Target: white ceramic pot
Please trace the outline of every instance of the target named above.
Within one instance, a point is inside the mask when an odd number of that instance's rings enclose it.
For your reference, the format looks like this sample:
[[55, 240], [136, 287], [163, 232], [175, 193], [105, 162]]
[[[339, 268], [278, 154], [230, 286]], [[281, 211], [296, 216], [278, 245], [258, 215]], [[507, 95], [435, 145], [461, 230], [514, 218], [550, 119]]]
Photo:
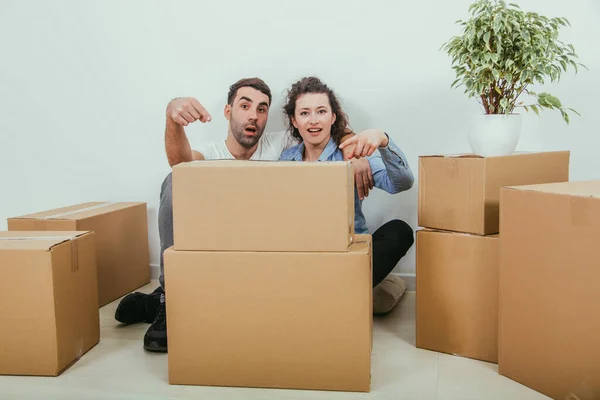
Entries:
[[469, 143], [474, 153], [478, 155], [486, 157], [497, 156], [505, 156], [513, 153], [518, 143], [521, 132], [521, 115], [517, 114], [483, 114], [475, 117], [469, 133]]

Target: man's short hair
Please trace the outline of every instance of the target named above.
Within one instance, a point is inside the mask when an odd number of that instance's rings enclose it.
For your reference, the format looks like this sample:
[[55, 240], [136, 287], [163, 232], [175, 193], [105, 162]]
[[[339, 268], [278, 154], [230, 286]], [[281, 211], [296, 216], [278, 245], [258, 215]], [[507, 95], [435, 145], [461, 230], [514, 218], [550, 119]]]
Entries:
[[272, 99], [271, 91], [268, 85], [264, 81], [259, 78], [245, 78], [238, 81], [230, 86], [229, 90], [227, 103], [232, 106], [236, 95], [239, 88], [244, 87], [251, 87], [259, 91], [268, 96], [270, 106]]

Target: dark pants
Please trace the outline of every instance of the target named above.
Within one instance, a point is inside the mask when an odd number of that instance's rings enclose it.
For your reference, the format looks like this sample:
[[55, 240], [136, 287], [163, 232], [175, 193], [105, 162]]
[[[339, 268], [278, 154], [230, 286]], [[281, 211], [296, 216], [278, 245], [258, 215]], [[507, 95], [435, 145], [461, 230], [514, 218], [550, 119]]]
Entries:
[[[413, 231], [409, 225], [403, 221], [399, 220], [393, 220], [388, 222], [375, 231], [372, 236], [373, 242], [373, 286], [375, 286], [383, 280], [393, 269], [398, 262], [407, 252], [414, 243], [414, 238]], [[164, 289], [164, 265], [163, 254], [165, 250], [174, 245], [173, 230], [172, 191], [172, 174], [170, 173], [163, 182], [161, 188], [158, 218], [160, 245], [160, 274], [159, 281], [162, 288]]]
[[394, 268], [401, 258], [405, 256], [414, 243], [414, 233], [411, 227], [405, 222], [401, 220], [393, 220], [384, 224], [372, 234], [373, 246], [373, 287], [380, 283]]

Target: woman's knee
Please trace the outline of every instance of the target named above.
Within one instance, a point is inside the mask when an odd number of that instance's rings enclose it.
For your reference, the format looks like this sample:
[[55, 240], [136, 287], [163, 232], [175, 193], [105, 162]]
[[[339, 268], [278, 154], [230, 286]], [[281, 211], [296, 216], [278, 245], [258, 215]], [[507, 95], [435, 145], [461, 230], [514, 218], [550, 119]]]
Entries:
[[398, 237], [398, 241], [408, 249], [414, 244], [414, 231], [409, 224], [402, 220], [397, 219], [389, 222], [394, 224], [394, 231]]

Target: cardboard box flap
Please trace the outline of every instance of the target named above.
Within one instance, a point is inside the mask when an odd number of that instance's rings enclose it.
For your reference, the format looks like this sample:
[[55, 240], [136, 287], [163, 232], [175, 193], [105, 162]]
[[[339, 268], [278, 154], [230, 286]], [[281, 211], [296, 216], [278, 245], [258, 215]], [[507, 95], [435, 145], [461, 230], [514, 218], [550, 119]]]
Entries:
[[440, 154], [424, 155], [418, 157], [420, 158], [476, 158], [480, 159], [485, 157], [479, 155], [467, 153], [463, 153], [465, 154]]
[[359, 253], [370, 254], [371, 242], [372, 239], [370, 234], [357, 234], [354, 236], [354, 240], [348, 251], [350, 253], [355, 253], [353, 254]]
[[418, 158], [437, 158], [435, 157], [442, 158], [475, 158], [479, 159], [492, 158], [508, 157], [512, 157], [520, 155], [535, 154], [535, 152], [529, 151], [514, 151], [511, 155], [505, 156], [492, 156], [486, 157], [479, 155], [471, 153], [447, 154], [439, 154], [423, 155]]
[[511, 186], [504, 187], [507, 189], [514, 190], [520, 190], [541, 192], [545, 193], [566, 195], [582, 197], [587, 197], [600, 198], [600, 180], [592, 180], [589, 181], [565, 182], [533, 185]]
[[344, 166], [349, 163], [346, 161], [331, 161], [309, 162], [284, 161], [272, 160], [245, 160], [217, 159], [215, 160], [192, 161], [178, 164], [172, 168], [204, 168], [208, 167], [212, 168], [216, 167], [231, 168], [239, 168], [256, 167], [260, 168], [267, 167], [274, 167], [279, 168], [283, 167], [294, 168], [308, 168], [312, 167], [323, 168], [324, 165], [337, 165]]
[[[200, 169], [205, 168], [229, 170], [234, 168], [248, 170], [246, 169], [257, 168], [264, 170], [266, 174], [271, 170], [275, 173], [279, 172], [283, 169], [289, 169], [291, 174], [297, 171], [316, 170], [320, 174], [327, 174], [333, 177], [330, 179], [321, 179], [320, 182], [325, 182], [329, 186], [340, 184], [347, 188], [349, 182], [346, 180], [335, 179], [339, 174], [340, 170], [352, 169], [350, 162], [344, 161], [303, 162], [288, 161], [250, 160], [211, 160], [209, 161], [196, 161], [181, 163], [172, 168], [173, 170], [186, 169]], [[302, 182], [302, 179], [298, 179], [298, 184], [308, 184], [311, 188], [315, 188], [315, 182]], [[269, 176], [265, 175], [264, 179], [269, 179]]]
[[67, 241], [69, 241], [84, 235], [89, 234], [89, 232], [77, 231], [2, 231], [0, 234], [0, 249], [25, 250], [41, 250], [48, 251], [53, 247]]
[[450, 231], [434, 228], [420, 228], [416, 230], [424, 234], [429, 233], [434, 234], [440, 234], [460, 236], [466, 236], [482, 238], [498, 238], [499, 234], [482, 235], [455, 231]]
[[12, 218], [10, 219], [34, 219], [47, 220], [51, 219], [66, 220], [76, 220], [86, 218], [105, 213], [118, 210], [137, 205], [146, 204], [142, 202], [88, 202], [72, 206], [64, 207], [25, 215]]

